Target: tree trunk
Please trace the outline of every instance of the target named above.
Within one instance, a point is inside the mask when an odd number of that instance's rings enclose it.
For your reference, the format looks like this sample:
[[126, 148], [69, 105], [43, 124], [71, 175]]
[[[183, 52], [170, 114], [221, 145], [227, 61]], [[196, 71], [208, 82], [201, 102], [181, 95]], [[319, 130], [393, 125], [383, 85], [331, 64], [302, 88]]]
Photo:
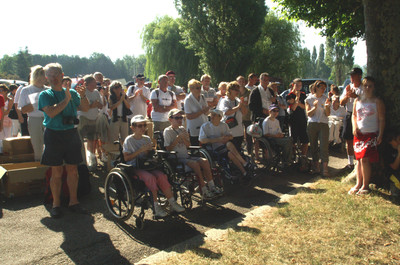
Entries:
[[383, 99], [386, 107], [386, 128], [400, 128], [400, 0], [363, 0], [364, 9], [366, 40], [368, 59], [367, 63], [368, 75], [373, 77], [377, 80], [376, 89], [377, 95]]

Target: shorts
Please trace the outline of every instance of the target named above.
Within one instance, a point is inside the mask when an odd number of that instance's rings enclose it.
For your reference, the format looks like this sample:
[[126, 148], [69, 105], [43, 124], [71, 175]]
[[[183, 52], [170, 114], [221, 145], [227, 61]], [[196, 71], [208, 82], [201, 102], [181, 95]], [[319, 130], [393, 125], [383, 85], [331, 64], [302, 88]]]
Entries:
[[293, 142], [293, 143], [297, 143], [298, 139], [299, 140], [301, 144], [305, 144], [309, 143], [309, 140], [307, 132], [307, 125], [305, 124], [295, 124], [290, 126], [290, 132]]
[[352, 113], [348, 112], [347, 112], [343, 122], [343, 125], [342, 138], [346, 140], [353, 140], [353, 136], [352, 119]]
[[68, 130], [58, 131], [46, 128], [44, 134], [44, 149], [42, 157], [41, 164], [49, 166], [60, 166], [64, 164], [74, 165], [78, 165], [83, 161], [81, 152], [81, 148], [82, 144], [76, 128]]
[[83, 140], [83, 138], [87, 138], [87, 140], [95, 140], [97, 139], [96, 124], [96, 120], [91, 120], [83, 116], [80, 116], [79, 120], [80, 120], [78, 127], [78, 131]]

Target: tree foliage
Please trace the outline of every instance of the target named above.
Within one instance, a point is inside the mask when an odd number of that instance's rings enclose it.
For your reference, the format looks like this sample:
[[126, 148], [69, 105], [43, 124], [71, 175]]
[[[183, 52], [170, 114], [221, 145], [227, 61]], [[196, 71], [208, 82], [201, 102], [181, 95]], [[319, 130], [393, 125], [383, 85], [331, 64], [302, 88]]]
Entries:
[[207, 1], [197, 0], [175, 0], [175, 4], [182, 19], [183, 37], [200, 58], [200, 67], [203, 72], [208, 72], [214, 80], [220, 81], [225, 80], [229, 80], [234, 76], [244, 73], [254, 58], [254, 45], [258, 40], [267, 10], [264, 0], [211, 0]]
[[199, 75], [199, 58], [197, 57], [192, 49], [186, 47], [181, 36], [180, 21], [179, 19], [174, 19], [168, 16], [164, 16], [146, 25], [142, 33], [143, 45], [146, 55], [146, 75], [152, 80], [156, 80], [159, 75], [164, 74], [169, 70], [173, 70], [176, 74], [176, 83], [179, 85], [186, 86], [188, 80]]
[[349, 45], [344, 45], [340, 40], [333, 38], [327, 37], [326, 42], [326, 48], [327, 46], [325, 62], [328, 66], [332, 68], [330, 79], [334, 80], [336, 84], [340, 85], [345, 81], [347, 74], [354, 64], [354, 55], [353, 57], [354, 49], [354, 44], [352, 41]]
[[331, 72], [331, 68], [325, 64], [325, 51], [324, 44], [321, 44], [319, 49], [319, 53], [315, 68], [316, 69], [315, 73], [315, 77], [321, 78], [324, 79], [328, 79], [330, 76]]
[[289, 18], [297, 20], [304, 20], [308, 25], [322, 30], [323, 35], [328, 36], [334, 36], [344, 40], [356, 37], [363, 37], [365, 32], [363, 4], [361, 0], [291, 0], [272, 0], [277, 3], [280, 4], [279, 9]]

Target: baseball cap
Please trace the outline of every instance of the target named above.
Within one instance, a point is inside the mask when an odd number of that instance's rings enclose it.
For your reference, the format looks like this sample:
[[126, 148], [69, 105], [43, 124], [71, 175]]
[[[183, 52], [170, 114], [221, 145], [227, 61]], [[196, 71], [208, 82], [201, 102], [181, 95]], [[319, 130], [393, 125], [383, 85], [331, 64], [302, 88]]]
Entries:
[[168, 117], [171, 117], [180, 113], [183, 114], [184, 114], [184, 111], [177, 109], [171, 109], [168, 114]]
[[144, 122], [148, 120], [142, 115], [134, 115], [136, 116], [132, 117], [131, 122], [131, 124], [142, 122]]
[[360, 75], [362, 75], [362, 70], [360, 68], [356, 67], [352, 69], [348, 74], [351, 75], [355, 74]]
[[213, 113], [218, 115], [222, 117], [223, 116], [223, 112], [220, 110], [216, 109], [212, 109], [211, 111], [210, 109], [210, 113]]
[[269, 111], [271, 111], [275, 109], [278, 109], [279, 111], [279, 107], [275, 104], [271, 104], [269, 107]]

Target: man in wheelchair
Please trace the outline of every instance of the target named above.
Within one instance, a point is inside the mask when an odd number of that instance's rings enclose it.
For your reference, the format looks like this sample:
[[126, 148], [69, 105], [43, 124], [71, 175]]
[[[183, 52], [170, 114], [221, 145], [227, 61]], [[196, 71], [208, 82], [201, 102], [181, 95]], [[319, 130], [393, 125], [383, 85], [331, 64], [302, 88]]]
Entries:
[[230, 133], [228, 125], [225, 123], [221, 122], [222, 116], [223, 115], [222, 111], [216, 109], [210, 110], [211, 120], [203, 124], [200, 129], [199, 140], [205, 147], [209, 151], [215, 156], [218, 157], [224, 156], [229, 158], [240, 171], [243, 174], [240, 177], [242, 181], [246, 182], [249, 180], [250, 169], [249, 171], [250, 163], [246, 162], [235, 147], [232, 142], [229, 141], [233, 139], [233, 137]]
[[146, 130], [147, 120], [143, 115], [136, 115], [131, 120], [131, 127], [133, 134], [128, 136], [125, 140], [123, 146], [123, 153], [126, 163], [135, 167], [134, 172], [135, 176], [136, 176], [145, 183], [146, 187], [151, 191], [153, 197], [155, 218], [162, 218], [168, 215], [159, 204], [157, 194], [159, 187], [168, 200], [172, 211], [180, 213], [184, 211], [184, 208], [177, 203], [172, 192], [171, 186], [166, 175], [159, 170], [146, 170], [139, 168], [138, 160], [145, 159], [151, 150], [153, 150], [153, 145], [150, 137], [144, 134]]
[[[222, 194], [222, 190], [219, 187], [215, 186], [211, 171], [210, 165], [207, 159], [200, 157], [190, 156], [188, 152], [188, 148], [190, 145], [190, 138], [188, 133], [182, 125], [183, 117], [184, 112], [180, 110], [176, 109], [172, 109], [168, 115], [171, 125], [165, 129], [163, 134], [164, 138], [164, 145], [167, 151], [175, 151], [177, 154], [178, 162], [188, 166], [190, 168], [191, 168], [199, 179], [199, 183], [203, 199], [210, 199], [218, 195]], [[204, 177], [207, 181], [207, 185], [204, 183]]]
[[[274, 148], [274, 146], [278, 146], [282, 149], [283, 157], [283, 162], [284, 166], [290, 165], [292, 154], [292, 139], [289, 137], [284, 137], [284, 134], [282, 132], [279, 121], [277, 117], [279, 113], [279, 107], [273, 103], [269, 108], [269, 117], [265, 118], [262, 125], [263, 129], [263, 134], [271, 145], [271, 148]], [[277, 152], [279, 150], [273, 150]]]

